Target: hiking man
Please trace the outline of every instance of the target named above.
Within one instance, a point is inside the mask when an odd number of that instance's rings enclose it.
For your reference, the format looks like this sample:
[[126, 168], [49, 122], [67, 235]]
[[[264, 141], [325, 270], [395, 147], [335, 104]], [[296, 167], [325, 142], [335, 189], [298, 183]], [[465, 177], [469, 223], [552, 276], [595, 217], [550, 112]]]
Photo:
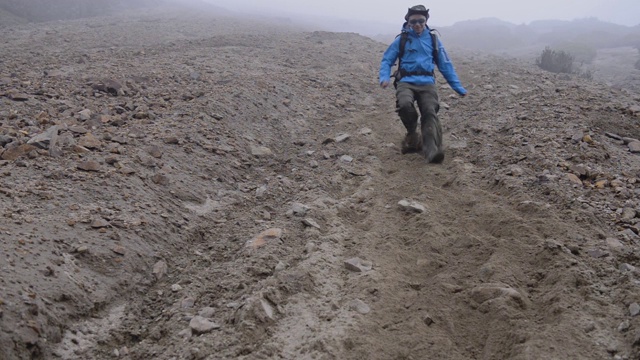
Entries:
[[[429, 163], [441, 163], [444, 159], [444, 152], [442, 146], [442, 134], [441, 125], [437, 115], [439, 108], [439, 103], [434, 72], [436, 65], [452, 89], [460, 95], [465, 96], [467, 92], [460, 82], [453, 66], [442, 44], [433, 32], [428, 27], [429, 10], [422, 5], [417, 5], [410, 8], [405, 16], [406, 24], [403, 28], [403, 33], [394, 40], [385, 52], [380, 65], [379, 78], [381, 88], [386, 88], [390, 85], [391, 69], [398, 58], [398, 69], [395, 74], [396, 98], [397, 111], [401, 120], [408, 132], [402, 144], [402, 153], [419, 152], [424, 156]], [[418, 113], [414, 105], [416, 100], [420, 111], [421, 137], [417, 132]]]

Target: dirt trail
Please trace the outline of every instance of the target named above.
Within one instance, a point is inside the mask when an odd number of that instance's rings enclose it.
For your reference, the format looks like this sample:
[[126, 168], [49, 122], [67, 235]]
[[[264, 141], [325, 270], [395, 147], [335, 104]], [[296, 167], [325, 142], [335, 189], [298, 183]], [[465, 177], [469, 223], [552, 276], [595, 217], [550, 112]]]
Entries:
[[[605, 330], [593, 337], [588, 335], [596, 324], [605, 328], [617, 325], [610, 319], [598, 318], [601, 313], [614, 313], [621, 318], [623, 310], [601, 302], [587, 302], [590, 267], [562, 249], [556, 240], [579, 235], [585, 229], [558, 218], [553, 209], [522, 196], [515, 199], [497, 193], [491, 182], [484, 181], [474, 165], [469, 162], [470, 150], [449, 149], [447, 160], [440, 166], [424, 164], [418, 155], [402, 156], [397, 150], [382, 147], [375, 151], [381, 162], [370, 182], [363, 184], [369, 195], [359, 207], [365, 213], [350, 223], [358, 254], [373, 262], [376, 275], [365, 279], [351, 278], [347, 287], [372, 306], [373, 314], [362, 318], [362, 327], [346, 340], [349, 349], [347, 358], [472, 359], [607, 358], [607, 350], [617, 349], [619, 339]], [[402, 137], [393, 113], [366, 118], [377, 134], [393, 134], [397, 138]], [[398, 202], [405, 198], [426, 206], [426, 213], [404, 213], [398, 210]], [[467, 125], [463, 118], [452, 124], [450, 112], [441, 117], [455, 133]], [[387, 138], [374, 136], [360, 146], [374, 146]], [[456, 141], [449, 136], [448, 144]]]

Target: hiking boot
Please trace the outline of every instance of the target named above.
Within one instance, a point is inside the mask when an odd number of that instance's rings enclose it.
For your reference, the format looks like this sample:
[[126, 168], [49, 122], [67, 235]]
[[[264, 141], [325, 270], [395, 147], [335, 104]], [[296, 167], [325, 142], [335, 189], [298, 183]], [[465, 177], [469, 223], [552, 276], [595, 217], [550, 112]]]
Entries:
[[428, 163], [436, 163], [438, 164], [443, 162], [445, 155], [442, 149], [438, 148], [435, 144], [432, 138], [425, 136], [425, 139], [423, 139], [423, 146], [421, 150], [422, 155], [424, 156]]
[[413, 132], [406, 135], [404, 140], [402, 143], [402, 148], [401, 150], [402, 154], [413, 153], [419, 152], [422, 147], [421, 139], [417, 132]]
[[441, 150], [437, 150], [435, 151], [430, 153], [426, 156], [426, 160], [430, 163], [434, 163], [439, 164], [443, 162], [445, 157], [445, 153]]

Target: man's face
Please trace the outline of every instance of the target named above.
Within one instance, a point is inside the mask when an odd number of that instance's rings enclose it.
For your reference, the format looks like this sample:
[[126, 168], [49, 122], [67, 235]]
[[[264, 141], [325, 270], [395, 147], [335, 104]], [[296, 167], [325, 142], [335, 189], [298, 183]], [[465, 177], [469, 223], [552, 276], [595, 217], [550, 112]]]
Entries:
[[426, 17], [422, 15], [414, 14], [409, 17], [408, 22], [412, 29], [418, 34], [420, 34], [425, 30], [426, 26]]

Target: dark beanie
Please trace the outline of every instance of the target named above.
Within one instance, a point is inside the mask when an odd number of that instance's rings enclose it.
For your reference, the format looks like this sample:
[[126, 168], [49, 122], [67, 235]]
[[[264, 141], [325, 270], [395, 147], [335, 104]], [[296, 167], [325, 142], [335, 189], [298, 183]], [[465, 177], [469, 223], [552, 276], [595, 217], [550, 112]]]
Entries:
[[405, 16], [405, 20], [409, 20], [407, 19], [412, 15], [416, 15], [416, 14], [425, 16], [426, 19], [430, 18], [429, 17], [429, 9], [426, 9], [424, 5], [417, 5], [409, 8], [407, 13]]

